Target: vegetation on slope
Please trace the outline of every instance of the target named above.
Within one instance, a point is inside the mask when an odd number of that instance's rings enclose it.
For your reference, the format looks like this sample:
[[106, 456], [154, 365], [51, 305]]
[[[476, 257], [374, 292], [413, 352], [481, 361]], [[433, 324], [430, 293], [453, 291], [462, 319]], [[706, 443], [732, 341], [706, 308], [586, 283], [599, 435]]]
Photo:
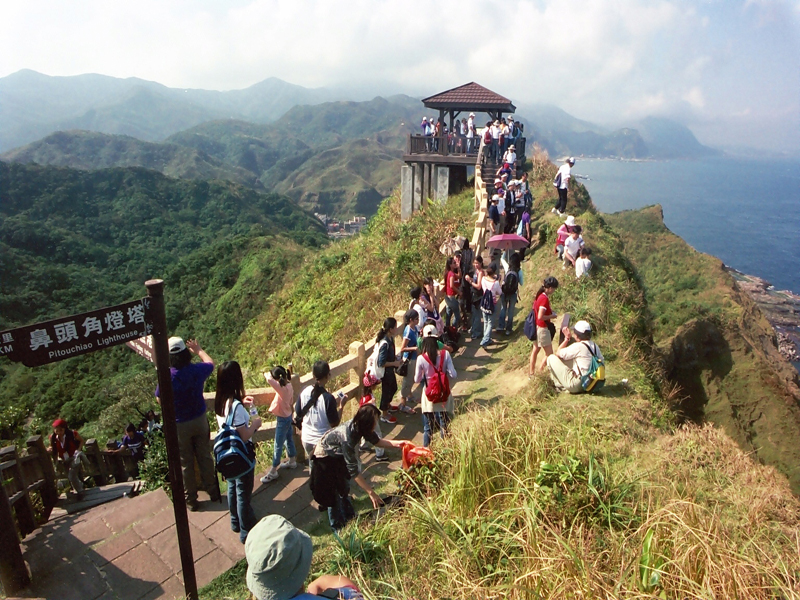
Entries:
[[[284, 197], [263, 194], [226, 182], [198, 182], [174, 180], [143, 169], [113, 169], [88, 173], [70, 169], [0, 164], [0, 329], [8, 328], [131, 300], [145, 295], [143, 282], [154, 277], [165, 279], [168, 326], [174, 334], [197, 337], [214, 357], [228, 356], [246, 323], [260, 312], [265, 299], [303, 259], [305, 248], [327, 244], [327, 236], [320, 222]], [[0, 438], [16, 438], [29, 414], [35, 416], [31, 427], [35, 431], [59, 414], [77, 426], [98, 418], [101, 412], [132, 394], [137, 385], [153, 390], [155, 377], [149, 364], [123, 347], [33, 369], [4, 361], [0, 370]], [[137, 376], [148, 376], [152, 381], [137, 383]]]
[[[625, 256], [622, 237], [594, 212], [584, 188], [577, 185], [567, 210], [586, 226], [585, 239], [595, 252], [592, 279], [577, 281], [552, 256], [552, 238], [561, 221], [552, 215], [552, 166], [540, 170], [533, 188], [536, 201], [534, 224], [544, 242], [525, 264], [525, 279], [517, 322], [523, 319], [539, 280], [552, 273], [562, 282], [551, 302], [556, 310], [590, 320], [608, 362], [608, 382], [601, 394], [575, 396], [556, 394], [546, 377], [525, 378], [530, 343], [519, 332], [495, 345], [491, 358], [460, 376], [469, 382], [460, 394], [451, 436], [443, 442], [435, 438], [436, 464], [398, 477], [397, 486], [409, 493], [404, 505], [376, 520], [369, 515], [337, 537], [317, 536], [312, 577], [323, 572], [344, 573], [359, 583], [368, 598], [797, 598], [800, 593], [800, 558], [797, 553], [800, 504], [792, 495], [786, 479], [773, 468], [757, 465], [720, 429], [711, 426], [677, 425], [668, 407], [675, 390], [664, 377], [653, 341], [653, 325], [641, 279]], [[416, 215], [406, 224], [399, 224], [391, 201], [385, 202], [366, 236], [338, 255], [339, 245], [326, 249], [309, 275], [282, 292], [282, 301], [250, 327], [240, 348], [249, 355], [274, 353], [268, 341], [302, 326], [309, 335], [298, 348], [290, 338], [284, 357], [330, 351], [337, 357], [361, 327], [374, 329], [373, 323], [404, 299], [405, 269], [396, 248], [421, 247], [420, 238], [430, 238], [426, 246], [431, 252], [443, 238], [435, 213]], [[246, 597], [243, 562], [202, 592], [202, 598]], [[400, 292], [393, 302], [373, 315], [373, 287]], [[432, 265], [407, 274], [413, 278], [436, 271], [443, 259], [436, 255]], [[312, 319], [326, 303], [331, 306], [332, 322]], [[289, 327], [270, 332], [270, 323], [294, 320]], [[464, 209], [461, 226], [467, 226], [468, 211]]]

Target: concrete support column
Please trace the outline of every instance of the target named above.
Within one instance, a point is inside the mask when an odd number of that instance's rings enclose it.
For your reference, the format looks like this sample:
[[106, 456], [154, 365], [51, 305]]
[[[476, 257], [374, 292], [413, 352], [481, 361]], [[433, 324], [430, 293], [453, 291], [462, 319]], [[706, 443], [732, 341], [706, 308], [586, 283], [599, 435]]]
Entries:
[[423, 188], [424, 168], [424, 163], [415, 163], [413, 166], [413, 184], [412, 207], [412, 212], [418, 210], [422, 203]]
[[435, 166], [436, 173], [435, 186], [435, 199], [439, 204], [443, 205], [446, 203], [449, 193], [450, 172], [450, 168], [445, 166]]
[[413, 201], [414, 197], [414, 167], [407, 165], [401, 166], [401, 220], [406, 221], [411, 217], [414, 209]]
[[433, 195], [433, 182], [434, 166], [431, 164], [425, 164], [425, 179], [424, 186], [423, 201], [427, 200], [432, 199]]

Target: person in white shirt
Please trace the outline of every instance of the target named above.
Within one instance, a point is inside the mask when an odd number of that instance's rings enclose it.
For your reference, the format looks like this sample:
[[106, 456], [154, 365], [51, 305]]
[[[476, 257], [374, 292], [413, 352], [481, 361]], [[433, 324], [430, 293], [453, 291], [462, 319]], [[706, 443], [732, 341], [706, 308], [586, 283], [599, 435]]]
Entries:
[[559, 391], [566, 391], [573, 395], [584, 391], [581, 382], [581, 377], [590, 371], [593, 355], [602, 360], [603, 356], [597, 344], [591, 340], [592, 332], [590, 324], [586, 321], [582, 320], [574, 324], [574, 333], [567, 327], [563, 328], [564, 339], [555, 352], [547, 357], [547, 365], [551, 379]]
[[466, 133], [467, 143], [467, 153], [471, 153], [476, 150], [473, 139], [476, 133], [475, 122], [475, 117], [474, 113], [470, 113], [469, 117], [467, 121], [467, 129]]
[[579, 257], [575, 262], [576, 278], [579, 279], [583, 276], [588, 276], [592, 266], [592, 263], [589, 257], [591, 254], [591, 249], [586, 247], [580, 249], [579, 253]]
[[508, 148], [504, 155], [502, 162], [508, 164], [513, 167], [516, 163], [517, 157], [515, 150], [515, 147], [512, 143]]
[[[450, 354], [438, 338], [438, 332], [435, 325], [426, 325], [423, 329], [423, 337], [421, 353], [416, 365], [414, 378], [415, 382], [430, 382], [435, 377], [437, 369], [446, 374], [448, 381], [458, 377]], [[424, 420], [423, 445], [429, 447], [435, 427], [439, 427], [442, 439], [446, 436], [451, 416], [454, 412], [454, 400], [451, 392], [445, 401], [433, 403], [426, 395], [427, 385], [423, 387], [421, 406]]]
[[581, 235], [582, 228], [578, 225], [573, 226], [569, 236], [566, 239], [564, 243], [563, 260], [562, 270], [566, 270], [568, 265], [574, 267], [575, 265], [581, 249], [584, 245], [584, 241]]
[[312, 371], [315, 381], [314, 386], [308, 386], [300, 393], [295, 406], [295, 419], [302, 422], [301, 439], [307, 458], [311, 457], [318, 442], [326, 432], [340, 423], [344, 401], [344, 397], [336, 398], [324, 388], [330, 376], [330, 366], [325, 360], [317, 360], [312, 367]]
[[502, 131], [502, 127], [500, 121], [496, 120], [491, 126], [492, 140], [492, 155], [497, 162], [501, 158], [500, 148], [500, 138]]
[[558, 199], [556, 205], [550, 212], [556, 213], [562, 216], [565, 214], [567, 203], [568, 186], [571, 172], [571, 168], [575, 163], [574, 157], [569, 157], [559, 169], [554, 182], [558, 190]]

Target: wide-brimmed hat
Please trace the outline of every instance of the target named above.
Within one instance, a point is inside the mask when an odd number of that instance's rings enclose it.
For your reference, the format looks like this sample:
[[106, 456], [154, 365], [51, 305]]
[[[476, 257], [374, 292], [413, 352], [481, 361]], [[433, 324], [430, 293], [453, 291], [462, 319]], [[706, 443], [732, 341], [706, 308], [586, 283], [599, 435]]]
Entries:
[[515, 150], [515, 144], [514, 146], [513, 144], [509, 146], [509, 150]]
[[181, 352], [187, 348], [184, 341], [181, 337], [173, 336], [168, 339], [169, 354], [177, 354]]
[[570, 216], [567, 216], [564, 222], [566, 225], [570, 227], [575, 226], [575, 220], [574, 216], [568, 215]]
[[270, 515], [263, 518], [249, 531], [245, 545], [245, 553], [248, 565], [246, 576], [246, 585], [258, 600], [289, 600], [302, 588], [311, 566], [313, 545], [310, 536], [297, 528], [280, 515]]

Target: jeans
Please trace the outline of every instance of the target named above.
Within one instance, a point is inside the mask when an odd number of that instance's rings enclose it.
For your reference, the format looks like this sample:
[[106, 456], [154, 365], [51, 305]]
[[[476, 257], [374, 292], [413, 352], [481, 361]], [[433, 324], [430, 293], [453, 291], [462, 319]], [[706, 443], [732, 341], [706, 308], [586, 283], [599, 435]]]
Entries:
[[79, 493], [84, 491], [84, 485], [81, 476], [81, 464], [84, 463], [88, 464], [88, 460], [85, 456], [82, 451], [78, 451], [76, 455], [67, 460], [63, 460], [63, 466], [67, 472], [67, 476], [74, 492]]
[[452, 324], [457, 327], [460, 323], [460, 310], [458, 298], [457, 296], [445, 296], [446, 312], [446, 319], [445, 323], [447, 327], [451, 327], [451, 318], [452, 320]]
[[479, 307], [473, 306], [472, 312], [471, 335], [473, 339], [479, 338], [481, 336], [481, 332], [482, 312]]
[[509, 333], [512, 331], [517, 297], [516, 293], [509, 296], [501, 295], [501, 307], [499, 317], [499, 328], [502, 329]]
[[247, 474], [236, 480], [228, 480], [228, 490], [227, 494], [228, 502], [231, 518], [231, 527], [234, 532], [239, 531], [240, 542], [244, 543], [250, 530], [256, 525], [257, 520], [251, 505], [251, 498], [254, 485], [255, 470], [253, 469]]
[[197, 501], [197, 492], [195, 468], [195, 459], [199, 467], [202, 485], [212, 498], [219, 494], [215, 468], [211, 453], [210, 429], [205, 413], [194, 419], [176, 424], [179, 450], [186, 500], [191, 503]]
[[348, 495], [342, 496], [337, 496], [336, 501], [336, 505], [327, 509], [331, 529], [338, 530], [344, 527], [350, 520], [354, 519], [356, 514], [348, 493]]
[[423, 413], [423, 447], [429, 447], [435, 426], [438, 425], [441, 437], [443, 440], [447, 432], [448, 426], [450, 421], [450, 417], [446, 411], [434, 411], [436, 412]]
[[289, 458], [296, 458], [297, 452], [294, 444], [292, 422], [292, 416], [276, 418], [275, 441], [272, 466], [277, 468], [280, 464], [284, 447], [285, 446]]
[[481, 309], [480, 311], [483, 316], [483, 321], [484, 325], [483, 330], [483, 337], [481, 341], [481, 346], [484, 346], [490, 344], [492, 340], [491, 336], [493, 327], [494, 317], [494, 313], [486, 313]]

